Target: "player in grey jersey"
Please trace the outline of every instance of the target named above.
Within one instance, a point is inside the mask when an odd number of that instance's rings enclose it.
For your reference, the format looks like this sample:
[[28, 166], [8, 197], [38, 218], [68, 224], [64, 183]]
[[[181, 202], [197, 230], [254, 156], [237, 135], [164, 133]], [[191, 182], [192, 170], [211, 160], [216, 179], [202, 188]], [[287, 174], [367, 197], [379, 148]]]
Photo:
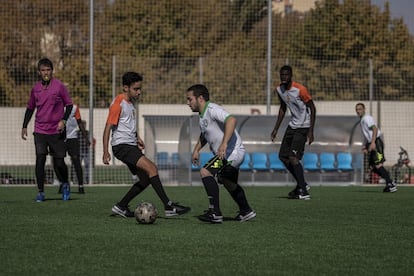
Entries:
[[198, 112], [200, 116], [199, 120], [201, 133], [198, 141], [194, 148], [192, 155], [192, 163], [198, 164], [200, 150], [208, 143], [211, 151], [216, 155], [200, 169], [200, 173], [203, 184], [209, 199], [209, 209], [203, 214], [197, 217], [203, 221], [213, 223], [222, 223], [223, 217], [220, 209], [219, 198], [219, 187], [215, 177], [217, 177], [219, 183], [223, 184], [239, 207], [239, 212], [235, 219], [242, 222], [254, 218], [256, 215], [255, 211], [250, 207], [243, 189], [238, 183], [239, 166], [243, 162], [245, 151], [241, 138], [235, 128], [237, 120], [220, 106], [209, 101], [209, 91], [204, 85], [196, 84], [187, 89], [187, 104], [193, 112]]

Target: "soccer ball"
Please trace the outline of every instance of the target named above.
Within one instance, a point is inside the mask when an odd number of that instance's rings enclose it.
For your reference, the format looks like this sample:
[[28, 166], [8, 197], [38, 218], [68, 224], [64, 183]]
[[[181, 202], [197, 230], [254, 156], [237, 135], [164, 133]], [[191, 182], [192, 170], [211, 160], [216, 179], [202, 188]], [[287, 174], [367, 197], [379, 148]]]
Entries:
[[156, 207], [152, 203], [146, 202], [142, 202], [144, 203], [139, 204], [135, 210], [134, 213], [136, 219], [138, 223], [143, 224], [150, 224], [154, 223], [157, 218], [158, 214], [158, 211]]

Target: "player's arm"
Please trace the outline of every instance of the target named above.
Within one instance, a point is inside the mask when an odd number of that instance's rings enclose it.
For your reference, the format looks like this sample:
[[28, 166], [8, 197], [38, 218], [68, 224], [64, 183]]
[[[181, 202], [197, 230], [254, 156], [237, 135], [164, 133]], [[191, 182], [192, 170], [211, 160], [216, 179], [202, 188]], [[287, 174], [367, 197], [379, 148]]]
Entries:
[[87, 146], [90, 146], [91, 143], [90, 143], [88, 135], [86, 130], [83, 124], [82, 125], [82, 121], [80, 117], [79, 119], [76, 120], [79, 128], [86, 142]]
[[112, 124], [107, 122], [104, 129], [103, 136], [103, 163], [108, 165], [111, 159], [111, 156], [108, 149], [109, 145], [109, 143], [110, 133], [113, 125]]
[[274, 128], [271, 133], [271, 141], [274, 142], [279, 128], [283, 120], [286, 113], [287, 107], [286, 103], [280, 98], [280, 96], [279, 95], [280, 106], [277, 119], [275, 124]]
[[21, 134], [21, 138], [24, 140], [26, 140], [27, 134], [27, 127], [30, 120], [34, 112], [34, 110], [27, 108], [26, 107], [25, 116], [24, 114], [24, 119]]
[[217, 155], [218, 155], [220, 159], [224, 159], [226, 156], [227, 146], [228, 142], [232, 136], [236, 127], [236, 122], [237, 122], [236, 118], [230, 115], [225, 119], [224, 132], [223, 138], [221, 143], [218, 149]]
[[192, 163], [198, 165], [199, 159], [199, 153], [202, 148], [208, 143], [203, 135], [204, 134], [200, 134], [199, 138], [193, 150], [192, 157]]
[[371, 128], [372, 132], [372, 136], [368, 150], [371, 151], [376, 151], [376, 138], [378, 134], [378, 129], [374, 124]]
[[65, 110], [65, 112], [63, 118], [59, 121], [58, 125], [58, 129], [59, 131], [63, 131], [65, 129], [66, 123], [71, 113], [73, 106], [73, 104], [68, 104], [70, 105], [66, 105]]
[[313, 100], [309, 100], [306, 104], [306, 105], [309, 109], [311, 113], [310, 116], [310, 127], [308, 133], [308, 140], [309, 146], [314, 140], [314, 128], [316, 116], [316, 108], [314, 104]]

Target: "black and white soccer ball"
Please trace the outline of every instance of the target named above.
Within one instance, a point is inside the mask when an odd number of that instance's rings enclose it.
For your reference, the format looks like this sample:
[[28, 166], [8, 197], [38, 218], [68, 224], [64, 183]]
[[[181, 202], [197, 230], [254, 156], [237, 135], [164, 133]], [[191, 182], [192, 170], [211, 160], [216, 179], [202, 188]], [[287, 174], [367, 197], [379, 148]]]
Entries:
[[149, 202], [141, 202], [137, 207], [134, 212], [135, 217], [138, 223], [143, 224], [150, 224], [154, 223], [158, 216], [158, 211], [154, 204], [153, 204]]

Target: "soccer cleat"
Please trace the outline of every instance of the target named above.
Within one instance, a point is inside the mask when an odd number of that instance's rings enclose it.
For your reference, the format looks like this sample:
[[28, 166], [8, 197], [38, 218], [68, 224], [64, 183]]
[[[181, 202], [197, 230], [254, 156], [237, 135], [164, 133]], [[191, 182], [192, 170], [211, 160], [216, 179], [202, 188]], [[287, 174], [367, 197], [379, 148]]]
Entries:
[[246, 212], [238, 212], [240, 213], [236, 216], [235, 220], [242, 222], [243, 222], [247, 221], [256, 217], [256, 214], [254, 210], [250, 210]]
[[128, 207], [122, 207], [117, 204], [115, 204], [112, 208], [112, 214], [120, 216], [124, 218], [129, 218], [134, 217], [134, 213], [131, 211], [130, 211]]
[[70, 185], [68, 183], [64, 183], [62, 186], [62, 198], [65, 202], [66, 201], [70, 199]]
[[310, 196], [306, 189], [300, 189], [300, 188], [296, 190], [295, 194], [290, 195], [288, 198], [291, 199], [309, 200], [310, 200]]
[[[297, 191], [299, 188], [300, 187], [296, 186], [297, 187], [288, 193], [288, 197], [291, 198], [295, 196], [297, 192]], [[306, 185], [306, 191], [310, 191], [311, 188], [309, 184], [305, 183]]]
[[208, 209], [204, 214], [198, 216], [198, 219], [204, 222], [217, 223], [222, 223], [223, 221], [223, 217], [221, 213], [212, 209]]
[[37, 196], [36, 197], [35, 201], [37, 202], [41, 202], [45, 201], [45, 197], [44, 192], [39, 192]]
[[171, 217], [184, 214], [190, 211], [192, 209], [189, 207], [183, 206], [176, 203], [172, 203], [165, 207], [165, 216], [167, 217]]
[[79, 187], [78, 192], [80, 194], [85, 194], [85, 192], [84, 187]]
[[383, 192], [389, 193], [393, 193], [397, 191], [397, 185], [396, 187], [395, 183], [388, 183], [384, 189], [383, 188]]

